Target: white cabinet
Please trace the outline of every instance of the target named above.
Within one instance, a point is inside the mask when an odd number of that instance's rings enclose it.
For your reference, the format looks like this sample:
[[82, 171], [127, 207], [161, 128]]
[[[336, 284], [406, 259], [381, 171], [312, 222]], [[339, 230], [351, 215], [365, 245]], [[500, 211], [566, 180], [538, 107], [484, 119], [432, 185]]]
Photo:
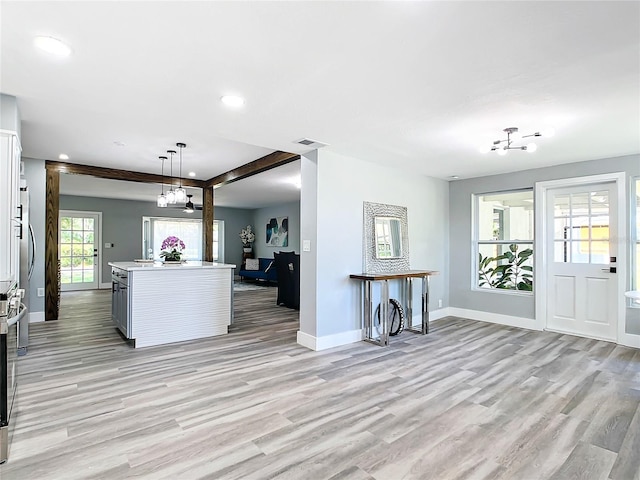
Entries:
[[21, 216], [19, 211], [20, 165], [21, 148], [16, 132], [0, 130], [0, 281], [17, 281], [19, 273], [19, 261], [20, 249], [19, 240], [21, 224], [19, 219]]

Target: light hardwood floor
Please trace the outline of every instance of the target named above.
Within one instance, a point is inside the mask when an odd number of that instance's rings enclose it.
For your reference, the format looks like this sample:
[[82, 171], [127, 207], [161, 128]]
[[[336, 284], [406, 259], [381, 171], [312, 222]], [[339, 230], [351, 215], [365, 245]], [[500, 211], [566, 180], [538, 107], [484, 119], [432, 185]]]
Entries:
[[429, 336], [405, 333], [385, 349], [364, 342], [315, 353], [296, 344], [297, 312], [275, 305], [275, 288], [261, 290], [236, 293], [236, 322], [228, 336], [135, 350], [126, 344], [110, 323], [109, 292], [63, 293], [60, 321], [32, 325], [30, 354], [21, 362], [19, 404], [9, 462], [0, 467], [0, 479], [116, 479], [133, 477], [155, 479], [390, 479], [640, 479], [640, 351], [603, 342], [544, 332], [533, 332], [450, 317], [435, 322]]

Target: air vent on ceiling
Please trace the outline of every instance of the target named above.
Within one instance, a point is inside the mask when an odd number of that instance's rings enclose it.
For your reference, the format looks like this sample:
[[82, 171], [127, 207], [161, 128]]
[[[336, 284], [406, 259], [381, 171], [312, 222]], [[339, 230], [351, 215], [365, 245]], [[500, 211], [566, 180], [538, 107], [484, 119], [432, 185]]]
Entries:
[[321, 142], [306, 138], [304, 138], [293, 142], [296, 143], [309, 147], [317, 148], [321, 148], [326, 146], [329, 145]]

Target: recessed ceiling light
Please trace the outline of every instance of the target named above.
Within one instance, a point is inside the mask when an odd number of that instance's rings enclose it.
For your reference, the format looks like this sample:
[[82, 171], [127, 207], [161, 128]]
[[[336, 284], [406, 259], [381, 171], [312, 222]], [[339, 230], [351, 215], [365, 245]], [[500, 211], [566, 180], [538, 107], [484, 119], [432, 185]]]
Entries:
[[291, 177], [288, 181], [288, 183], [293, 184], [296, 188], [301, 189], [301, 176], [299, 175], [297, 176]]
[[51, 54], [59, 56], [67, 56], [71, 54], [71, 48], [67, 45], [61, 41], [55, 38], [47, 36], [37, 36], [34, 40], [34, 44], [39, 48], [44, 51]]
[[66, 154], [63, 153], [59, 155], [59, 159], [62, 160], [69, 160], [69, 156]]
[[221, 101], [226, 105], [231, 107], [235, 107], [235, 108], [243, 106], [245, 102], [245, 100], [241, 97], [233, 95], [226, 95], [221, 97]]
[[196, 175], [196, 173], [192, 171], [188, 173], [188, 176], [191, 177], [195, 177]]
[[459, 179], [459, 176], [457, 175], [453, 175], [449, 177], [452, 179]]

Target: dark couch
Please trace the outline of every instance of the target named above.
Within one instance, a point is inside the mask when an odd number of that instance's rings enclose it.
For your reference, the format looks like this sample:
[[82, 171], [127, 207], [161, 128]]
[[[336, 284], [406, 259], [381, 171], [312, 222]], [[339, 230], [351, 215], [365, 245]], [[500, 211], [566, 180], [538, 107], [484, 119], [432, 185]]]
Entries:
[[275, 267], [274, 259], [266, 258], [259, 258], [259, 270], [246, 270], [244, 263], [239, 273], [240, 279], [250, 278], [250, 279], [266, 281], [277, 283], [278, 279], [277, 275], [277, 271]]
[[300, 303], [300, 255], [293, 252], [281, 252], [274, 253], [275, 267], [277, 271], [278, 280], [277, 305], [283, 305], [289, 308], [295, 309], [299, 309]]

